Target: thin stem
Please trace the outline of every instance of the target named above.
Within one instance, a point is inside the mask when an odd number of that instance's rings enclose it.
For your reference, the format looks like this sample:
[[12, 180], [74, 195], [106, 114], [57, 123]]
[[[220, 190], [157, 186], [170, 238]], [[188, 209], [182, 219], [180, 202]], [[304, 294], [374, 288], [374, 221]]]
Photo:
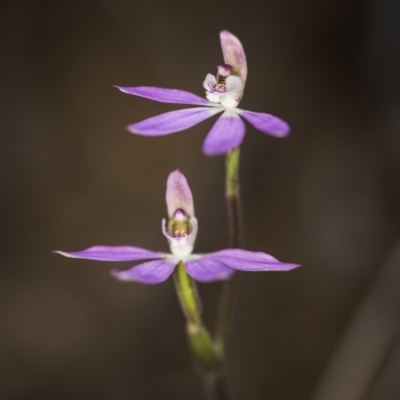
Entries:
[[215, 348], [221, 363], [225, 356], [224, 356], [227, 339], [228, 339], [229, 329], [236, 301], [236, 296], [239, 284], [239, 274], [237, 273], [229, 280], [224, 283], [223, 288], [221, 299], [216, 331], [214, 343], [215, 343]]
[[[222, 295], [214, 342], [204, 326], [201, 317], [201, 307], [194, 280], [186, 273], [183, 262], [179, 262], [174, 273], [176, 289], [185, 316], [187, 320], [187, 332], [189, 343], [203, 377], [209, 398], [213, 400], [226, 400], [230, 398], [225, 381], [224, 356], [226, 343], [233, 312], [238, 284], [238, 272], [229, 280], [225, 282]], [[231, 248], [242, 248], [243, 238], [242, 217], [240, 197], [239, 172], [240, 149], [236, 148], [226, 155], [226, 196], [229, 225], [229, 239]]]
[[[226, 154], [226, 198], [228, 214], [229, 234], [229, 242], [231, 248], [239, 248], [243, 246], [243, 222], [241, 206], [239, 176], [239, 172], [240, 148], [237, 148]], [[237, 272], [232, 278], [224, 283], [216, 329], [215, 342], [216, 350], [220, 360], [222, 366], [226, 344], [228, 336], [230, 323], [232, 318], [239, 281], [239, 275]]]
[[204, 325], [201, 318], [201, 306], [195, 282], [186, 272], [183, 261], [179, 261], [174, 273], [174, 279], [177, 292], [180, 303], [187, 322], [186, 331], [189, 344], [196, 362], [205, 384], [210, 400], [227, 400], [222, 385], [219, 370], [218, 360], [213, 340]]
[[177, 290], [177, 292], [183, 312], [187, 320], [188, 324], [195, 325], [202, 325], [201, 316], [201, 309], [202, 309], [195, 282], [186, 272], [182, 261], [180, 261], [177, 266], [174, 272], [175, 285]]
[[226, 154], [226, 198], [228, 215], [229, 233], [229, 245], [233, 248], [241, 248], [243, 245], [243, 221], [241, 205], [240, 191], [239, 174], [240, 148], [237, 148]]

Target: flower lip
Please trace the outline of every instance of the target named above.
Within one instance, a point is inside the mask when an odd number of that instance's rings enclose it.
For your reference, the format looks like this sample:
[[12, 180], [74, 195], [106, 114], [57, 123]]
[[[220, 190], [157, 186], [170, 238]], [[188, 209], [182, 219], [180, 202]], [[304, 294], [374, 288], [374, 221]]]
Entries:
[[[191, 217], [182, 223], [175, 226], [176, 221], [172, 219], [167, 222], [164, 218], [162, 221], [162, 232], [167, 239], [169, 244], [171, 253], [180, 257], [189, 255], [192, 253], [197, 234], [198, 228], [198, 223], [196, 217]], [[172, 225], [169, 223], [173, 220]]]
[[175, 212], [172, 218], [170, 218], [167, 224], [166, 230], [165, 234], [169, 236], [174, 238], [185, 237], [189, 236], [193, 232], [193, 227], [187, 215], [184, 210], [178, 208]]
[[[217, 78], [211, 74], [207, 74], [207, 75], [203, 83], [203, 86], [206, 90], [206, 96], [207, 98], [211, 95], [216, 92], [218, 92], [217, 94], [215, 95], [219, 96], [219, 93], [224, 93], [226, 90], [226, 77], [220, 76], [217, 75]], [[213, 98], [211, 96], [211, 102], [218, 102], [219, 97]]]
[[[223, 107], [232, 108], [236, 108], [238, 105], [243, 95], [244, 86], [242, 80], [239, 76], [229, 74], [225, 76], [218, 73], [216, 78], [211, 74], [207, 74], [202, 86], [206, 89], [206, 97], [208, 101], [215, 103], [220, 103]], [[226, 70], [221, 72], [226, 73]], [[219, 66], [222, 67], [227, 67], [225, 66]]]

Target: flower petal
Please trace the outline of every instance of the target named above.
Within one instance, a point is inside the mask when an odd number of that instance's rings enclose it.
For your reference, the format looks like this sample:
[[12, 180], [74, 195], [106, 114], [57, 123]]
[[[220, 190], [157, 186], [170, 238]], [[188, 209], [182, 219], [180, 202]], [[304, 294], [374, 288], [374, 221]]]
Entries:
[[205, 80], [203, 82], [203, 88], [208, 91], [211, 89], [215, 88], [216, 84], [217, 86], [217, 81], [214, 75], [213, 75], [209, 73], [206, 76]]
[[84, 250], [76, 252], [72, 252], [54, 251], [54, 252], [70, 258], [86, 259], [104, 261], [112, 261], [116, 262], [123, 261], [128, 261], [152, 259], [158, 259], [163, 257], [163, 254], [136, 247], [126, 246], [94, 246]]
[[240, 110], [238, 109], [239, 114], [255, 127], [257, 129], [264, 133], [266, 133], [276, 137], [282, 137], [287, 136], [290, 132], [290, 128], [288, 124], [284, 121], [272, 115], [264, 113], [255, 112]]
[[227, 152], [240, 145], [243, 140], [245, 132], [245, 126], [243, 122], [236, 112], [232, 109], [227, 109], [214, 125], [204, 141], [203, 148], [203, 152], [207, 155], [219, 155]]
[[194, 216], [194, 205], [192, 193], [188, 184], [186, 177], [177, 169], [170, 174], [167, 180], [166, 199], [168, 214], [169, 218], [172, 218], [175, 212], [179, 209], [183, 209], [186, 213], [190, 217]]
[[265, 271], [269, 270], [274, 271], [284, 271], [293, 269], [301, 265], [290, 263], [283, 263], [268, 254], [260, 252], [255, 252], [239, 249], [228, 249], [204, 255], [202, 259], [211, 259], [216, 260], [233, 269], [245, 271]]
[[128, 130], [133, 133], [146, 136], [156, 136], [165, 135], [181, 131], [189, 128], [197, 124], [223, 110], [221, 107], [214, 107], [212, 108], [193, 108], [174, 111], [165, 113], [128, 126]]
[[220, 31], [220, 38], [223, 55], [225, 64], [227, 64], [233, 67], [233, 74], [238, 75], [241, 79], [243, 83], [244, 88], [247, 76], [247, 65], [246, 56], [242, 45], [239, 39], [231, 33], [226, 30]]
[[237, 107], [242, 97], [244, 88], [242, 80], [237, 76], [231, 76], [226, 77], [226, 92], [221, 94], [220, 99], [221, 104], [225, 107]]
[[183, 104], [194, 105], [213, 106], [213, 104], [209, 102], [205, 99], [194, 94], [183, 90], [161, 88], [144, 86], [140, 87], [126, 87], [114, 86], [121, 91], [125, 93], [134, 95], [165, 103]]
[[112, 269], [111, 273], [116, 279], [124, 281], [133, 281], [140, 282], [146, 284], [155, 284], [160, 283], [164, 281], [170, 276], [174, 269], [177, 263], [163, 260], [156, 260], [140, 264], [128, 270], [123, 271], [113, 270]]
[[187, 273], [192, 277], [198, 281], [203, 282], [209, 282], [219, 280], [224, 280], [230, 277], [235, 271], [218, 260], [210, 258], [203, 258], [198, 260], [185, 261], [185, 266]]

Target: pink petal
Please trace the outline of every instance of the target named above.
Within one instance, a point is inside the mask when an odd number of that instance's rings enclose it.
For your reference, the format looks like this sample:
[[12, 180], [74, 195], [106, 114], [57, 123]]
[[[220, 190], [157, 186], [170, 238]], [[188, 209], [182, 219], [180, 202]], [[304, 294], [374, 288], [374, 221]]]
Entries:
[[187, 273], [192, 277], [198, 281], [203, 282], [209, 282], [219, 280], [224, 280], [229, 278], [235, 271], [218, 260], [210, 258], [203, 258], [198, 260], [185, 261], [185, 266]]
[[283, 263], [268, 254], [260, 252], [255, 252], [239, 249], [227, 249], [220, 251], [204, 255], [202, 260], [206, 258], [218, 261], [231, 268], [244, 271], [284, 271], [293, 269], [300, 266], [299, 264], [287, 263]]
[[231, 33], [226, 30], [220, 31], [220, 38], [223, 55], [225, 64], [227, 64], [233, 67], [233, 73], [239, 76], [242, 80], [244, 86], [246, 81], [247, 75], [247, 65], [246, 56], [242, 45], [239, 39]]
[[134, 281], [146, 284], [155, 284], [160, 283], [164, 281], [170, 276], [173, 271], [175, 267], [176, 263], [171, 262], [162, 260], [156, 260], [140, 264], [128, 270], [124, 271], [112, 270], [111, 273], [116, 279], [124, 281]]
[[223, 154], [238, 146], [242, 143], [245, 133], [245, 125], [241, 119], [234, 110], [229, 109], [224, 112], [211, 129], [206, 138], [203, 145], [203, 152], [207, 155], [211, 156]]
[[254, 112], [248, 111], [238, 110], [239, 114], [255, 127], [257, 129], [264, 133], [277, 137], [282, 137], [287, 136], [290, 132], [290, 128], [288, 124], [284, 121], [272, 115], [264, 113]]
[[73, 258], [104, 261], [113, 261], [117, 262], [122, 261], [128, 261], [152, 259], [158, 259], [163, 257], [163, 254], [136, 247], [126, 246], [94, 246], [82, 251], [74, 252], [53, 251], [66, 257]]
[[185, 104], [192, 105], [215, 106], [215, 104], [208, 102], [206, 99], [189, 92], [181, 90], [142, 86], [143, 87], [126, 87], [114, 86], [121, 91], [125, 93], [134, 95], [165, 103]]
[[158, 136], [165, 135], [181, 131], [189, 128], [197, 124], [223, 110], [221, 107], [214, 107], [212, 108], [193, 108], [174, 111], [165, 113], [128, 126], [128, 130], [133, 133], [146, 136]]
[[189, 217], [194, 216], [194, 208], [193, 197], [189, 186], [186, 177], [178, 170], [174, 170], [169, 176], [167, 181], [166, 198], [167, 207], [168, 213], [170, 219], [178, 209], [183, 209]]

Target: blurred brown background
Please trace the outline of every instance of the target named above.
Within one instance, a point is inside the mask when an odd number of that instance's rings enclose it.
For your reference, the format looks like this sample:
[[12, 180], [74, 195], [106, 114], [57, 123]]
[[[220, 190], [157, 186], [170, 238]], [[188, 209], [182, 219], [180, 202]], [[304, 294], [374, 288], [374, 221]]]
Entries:
[[[122, 94], [111, 85], [146, 85], [184, 89], [203, 95], [202, 81], [222, 60], [218, 32], [225, 28], [240, 37], [248, 56], [249, 76], [241, 108], [275, 114], [291, 123], [292, 136], [278, 141], [249, 127], [243, 146], [241, 175], [247, 249], [265, 251], [282, 260], [302, 263], [303, 268], [289, 273], [244, 273], [229, 349], [230, 376], [236, 399], [393, 400], [400, 399], [399, 371], [400, 253], [396, 248], [400, 227], [400, 74], [400, 2], [387, 0], [355, 1], [174, 1], [73, 0], [67, 1], [2, 1], [0, 11], [2, 245], [0, 279], [1, 324], [0, 329], [0, 399], [204, 400], [203, 386], [193, 367], [184, 336], [184, 324], [171, 279], [162, 285], [150, 286], [117, 282], [108, 275], [113, 264], [65, 259], [50, 252], [55, 249], [80, 250], [95, 244], [132, 245], [166, 252], [168, 246], [160, 231], [160, 221], [166, 214], [164, 198], [167, 174], [178, 166], [187, 177], [193, 191], [200, 227], [196, 251], [212, 252], [227, 246], [223, 157], [207, 158], [199, 151], [213, 120], [207, 121], [187, 131], [162, 138], [144, 138], [127, 133], [126, 125], [179, 107]], [[208, 326], [214, 323], [220, 283], [200, 285]]]

